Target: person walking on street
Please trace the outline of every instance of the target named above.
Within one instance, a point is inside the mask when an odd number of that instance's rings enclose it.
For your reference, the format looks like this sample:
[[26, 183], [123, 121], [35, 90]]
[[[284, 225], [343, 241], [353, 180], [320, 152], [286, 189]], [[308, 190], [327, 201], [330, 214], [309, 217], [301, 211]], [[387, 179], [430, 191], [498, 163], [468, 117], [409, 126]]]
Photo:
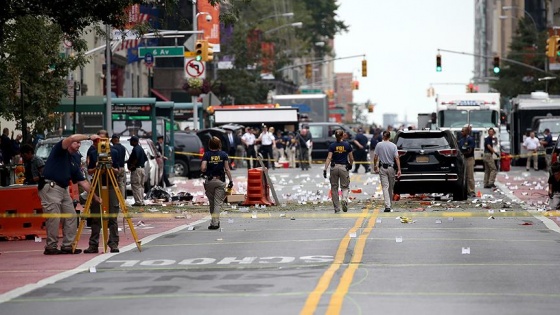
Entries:
[[128, 160], [127, 165], [130, 172], [131, 189], [135, 201], [132, 206], [144, 206], [144, 187], [145, 173], [144, 166], [147, 160], [147, 157], [143, 149], [139, 144], [139, 139], [137, 136], [133, 136], [128, 140], [133, 148]]
[[353, 154], [355, 158], [356, 162], [355, 167], [353, 173], [358, 173], [359, 168], [361, 163], [365, 169], [365, 173], [369, 173], [369, 169], [367, 161], [367, 145], [368, 141], [367, 137], [363, 133], [363, 129], [359, 128], [356, 136], [353, 141], [353, 145], [357, 148]]
[[[118, 134], [113, 134], [111, 138], [112, 147], [116, 149], [118, 153], [117, 162], [118, 167], [118, 171], [116, 175], [117, 183], [118, 181], [119, 188], [124, 199], [126, 199], [126, 173], [125, 169], [126, 149], [120, 142], [120, 138]], [[112, 157], [114, 161], [116, 157]]]
[[37, 185], [42, 175], [42, 172], [45, 164], [43, 160], [35, 155], [33, 146], [29, 144], [22, 145], [20, 150], [25, 170], [25, 178], [24, 185]]
[[[99, 179], [96, 186], [92, 188], [96, 191], [101, 191], [102, 187], [107, 187], [109, 196], [108, 205], [108, 224], [109, 236], [107, 242], [111, 253], [119, 253], [118, 247], [119, 241], [117, 217], [120, 210], [119, 202], [115, 188], [120, 189], [119, 187], [115, 187], [108, 181], [109, 177], [105, 170], [101, 171], [98, 167], [99, 154], [97, 148], [99, 141], [98, 139], [93, 141], [93, 147], [88, 158], [87, 170], [89, 175], [94, 176], [96, 171], [98, 171]], [[90, 221], [91, 233], [89, 240], [89, 247], [83, 251], [87, 254], [94, 253], [98, 253], [99, 241], [101, 226], [101, 215], [103, 205], [99, 203], [92, 203], [90, 207], [90, 213], [93, 214]], [[111, 167], [113, 174], [119, 173], [119, 153], [114, 145], [110, 147]]]
[[527, 156], [526, 171], [529, 171], [530, 167], [531, 159], [533, 162], [533, 166], [535, 171], [538, 171], [538, 156], [537, 152], [540, 145], [540, 144], [539, 140], [535, 137], [535, 132], [531, 131], [529, 137], [526, 138], [523, 143], [523, 147], [527, 150]]
[[225, 188], [225, 176], [227, 175], [229, 182], [228, 187], [230, 190], [233, 186], [233, 182], [228, 162], [228, 157], [227, 153], [221, 150], [221, 143], [220, 139], [216, 137], [212, 137], [209, 141], [208, 146], [210, 150], [204, 153], [202, 158], [201, 171], [205, 175], [204, 189], [209, 202], [211, 218], [211, 222], [207, 229], [215, 230], [220, 228], [220, 222], [219, 218], [221, 209], [226, 195]]
[[484, 169], [484, 188], [494, 188], [496, 187], [494, 183], [497, 173], [497, 169], [496, 164], [494, 160], [494, 156], [500, 157], [498, 153], [495, 151], [494, 147], [495, 137], [494, 139], [495, 130], [492, 128], [488, 128], [488, 136], [484, 140], [484, 153], [483, 157]]
[[467, 197], [476, 197], [475, 188], [474, 170], [475, 162], [474, 154], [475, 144], [474, 140], [468, 131], [470, 130], [468, 126], [462, 127], [461, 133], [462, 137], [459, 141], [459, 146], [463, 154], [465, 159], [467, 191]]
[[[80, 168], [81, 164], [81, 157], [79, 153], [80, 141], [89, 139], [94, 140], [99, 139], [98, 135], [87, 136], [82, 134], [74, 134], [60, 141], [54, 145], [45, 164], [43, 171], [44, 180], [40, 181], [38, 188], [42, 207], [45, 214], [52, 215], [58, 215], [63, 214], [72, 216], [62, 219], [59, 217], [50, 217], [46, 219], [45, 224], [47, 236], [44, 255], [71, 254], [77, 254], [81, 253], [81, 249], [75, 249], [72, 253], [72, 244], [77, 232], [77, 218], [72, 198], [69, 193], [68, 187], [70, 181], [77, 182], [82, 189], [88, 193], [94, 193], [93, 199], [100, 204], [101, 200], [91, 189], [90, 184], [86, 179]], [[63, 220], [63, 238], [60, 250], [58, 249], [59, 231], [60, 221]]]
[[551, 161], [552, 149], [553, 151], [554, 145], [552, 135], [549, 128], [546, 128], [543, 132], [544, 136], [543, 140], [539, 141], [541, 145], [545, 148], [545, 153], [546, 169], [548, 170], [550, 169]]
[[[344, 132], [342, 129], [337, 129], [335, 133], [336, 142], [334, 142], [329, 145], [328, 152], [323, 173], [324, 178], [327, 178], [327, 170], [330, 165], [330, 173], [331, 195], [335, 213], [339, 213], [341, 204], [343, 212], [347, 212], [348, 208], [348, 199], [350, 179], [349, 172], [352, 167], [353, 161], [352, 147], [348, 142], [343, 140]], [[338, 193], [339, 187], [340, 186], [342, 193], [342, 199], [340, 202]]]
[[[391, 131], [387, 130], [382, 133], [382, 141], [378, 143], [374, 151], [374, 172], [379, 173], [384, 199], [385, 208], [383, 212], [391, 212], [393, 196], [393, 190], [395, 179], [395, 177], [400, 177], [401, 173], [400, 161], [399, 159], [397, 146], [390, 141], [391, 135]], [[397, 171], [395, 175], [395, 163], [397, 167]]]
[[164, 161], [163, 174], [161, 179], [159, 183], [158, 182], [159, 186], [163, 187], [165, 183], [166, 188], [167, 187], [171, 187], [175, 185], [169, 181], [169, 176], [166, 170], [165, 161], [169, 159], [164, 155], [164, 145], [165, 147], [163, 136], [162, 137], [161, 135], [157, 137], [156, 148], [158, 152], [162, 157]]
[[241, 140], [242, 142], [245, 146], [246, 151], [248, 160], [247, 161], [247, 167], [250, 168], [255, 168], [257, 164], [256, 157], [255, 143], [256, 139], [251, 127], [248, 127], [244, 130], [246, 131], [242, 136]]

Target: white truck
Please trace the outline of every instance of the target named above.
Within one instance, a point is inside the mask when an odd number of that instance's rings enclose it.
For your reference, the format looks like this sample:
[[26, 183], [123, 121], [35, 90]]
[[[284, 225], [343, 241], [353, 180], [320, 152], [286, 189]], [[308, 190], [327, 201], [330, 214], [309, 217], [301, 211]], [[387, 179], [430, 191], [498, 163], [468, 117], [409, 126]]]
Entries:
[[484, 138], [488, 136], [488, 128], [494, 128], [495, 132], [495, 139], [494, 146], [497, 152], [500, 152], [499, 142], [500, 110], [500, 93], [464, 93], [466, 94], [443, 95], [436, 96], [436, 103], [437, 121], [439, 129], [446, 130], [451, 130], [456, 135], [457, 139], [461, 139], [461, 129], [465, 126], [470, 125], [472, 130], [471, 135], [474, 139], [475, 143], [475, 150], [474, 154], [475, 160], [475, 165], [483, 166], [483, 162], [482, 158], [484, 151]]

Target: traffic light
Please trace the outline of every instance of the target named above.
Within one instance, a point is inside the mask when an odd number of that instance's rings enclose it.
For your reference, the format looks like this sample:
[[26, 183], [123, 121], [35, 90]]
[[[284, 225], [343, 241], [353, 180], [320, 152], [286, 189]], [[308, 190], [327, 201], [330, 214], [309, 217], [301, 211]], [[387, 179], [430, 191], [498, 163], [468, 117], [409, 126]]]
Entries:
[[202, 40], [197, 40], [195, 46], [195, 60], [200, 61], [202, 61], [203, 57], [205, 44], [203, 43], [206, 41]]
[[552, 57], [556, 57], [560, 56], [560, 36], [554, 36], [555, 53], [557, 53]]
[[557, 47], [559, 36], [553, 35], [555, 36], [552, 36], [547, 39], [546, 52], [546, 56], [550, 58], [553, 58], [557, 56], [558, 52], [558, 45]]
[[352, 81], [352, 90], [359, 90], [359, 81], [355, 80], [357, 81]]
[[500, 72], [500, 58], [499, 56], [495, 56], [493, 60], [493, 71], [496, 75], [497, 74]]
[[441, 56], [439, 53], [436, 57], [436, 70], [437, 72], [441, 72], [442, 70]]
[[373, 113], [374, 111], [374, 104], [368, 104], [368, 111], [369, 113]]
[[204, 43], [203, 58], [202, 56], [203, 61], [208, 62], [212, 61], [213, 59], [213, 46], [215, 46], [207, 41], [203, 41], [206, 43]]
[[312, 65], [310, 64], [306, 64], [305, 67], [305, 77], [308, 79], [312, 78]]
[[365, 60], [362, 60], [362, 77], [367, 77], [367, 60], [363, 59]]

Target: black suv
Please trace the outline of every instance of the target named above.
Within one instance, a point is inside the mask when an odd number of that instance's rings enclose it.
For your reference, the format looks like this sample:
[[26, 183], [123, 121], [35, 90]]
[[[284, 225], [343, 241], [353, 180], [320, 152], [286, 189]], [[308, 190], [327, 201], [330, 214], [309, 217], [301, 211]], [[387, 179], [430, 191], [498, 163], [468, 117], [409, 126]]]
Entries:
[[401, 177], [395, 180], [394, 193], [398, 194], [405, 193], [453, 193], [453, 200], [465, 200], [467, 196], [467, 190], [464, 158], [458, 147], [457, 141], [454, 135], [448, 130], [411, 130], [398, 132], [393, 141], [397, 145], [401, 167]]
[[191, 178], [200, 176], [200, 172], [202, 156], [204, 153], [204, 147], [199, 137], [196, 133], [192, 133], [179, 131], [175, 131], [174, 136], [174, 157], [175, 161], [174, 168], [174, 172], [175, 176], [183, 176]]

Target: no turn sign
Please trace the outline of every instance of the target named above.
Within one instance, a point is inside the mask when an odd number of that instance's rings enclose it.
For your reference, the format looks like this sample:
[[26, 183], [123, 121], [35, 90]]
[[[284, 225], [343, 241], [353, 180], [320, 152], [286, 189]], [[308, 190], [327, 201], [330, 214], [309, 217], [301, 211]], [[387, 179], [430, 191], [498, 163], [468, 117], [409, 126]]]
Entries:
[[205, 67], [205, 63], [200, 61], [198, 61], [193, 58], [185, 58], [185, 78], [199, 78], [204, 79], [206, 76]]

